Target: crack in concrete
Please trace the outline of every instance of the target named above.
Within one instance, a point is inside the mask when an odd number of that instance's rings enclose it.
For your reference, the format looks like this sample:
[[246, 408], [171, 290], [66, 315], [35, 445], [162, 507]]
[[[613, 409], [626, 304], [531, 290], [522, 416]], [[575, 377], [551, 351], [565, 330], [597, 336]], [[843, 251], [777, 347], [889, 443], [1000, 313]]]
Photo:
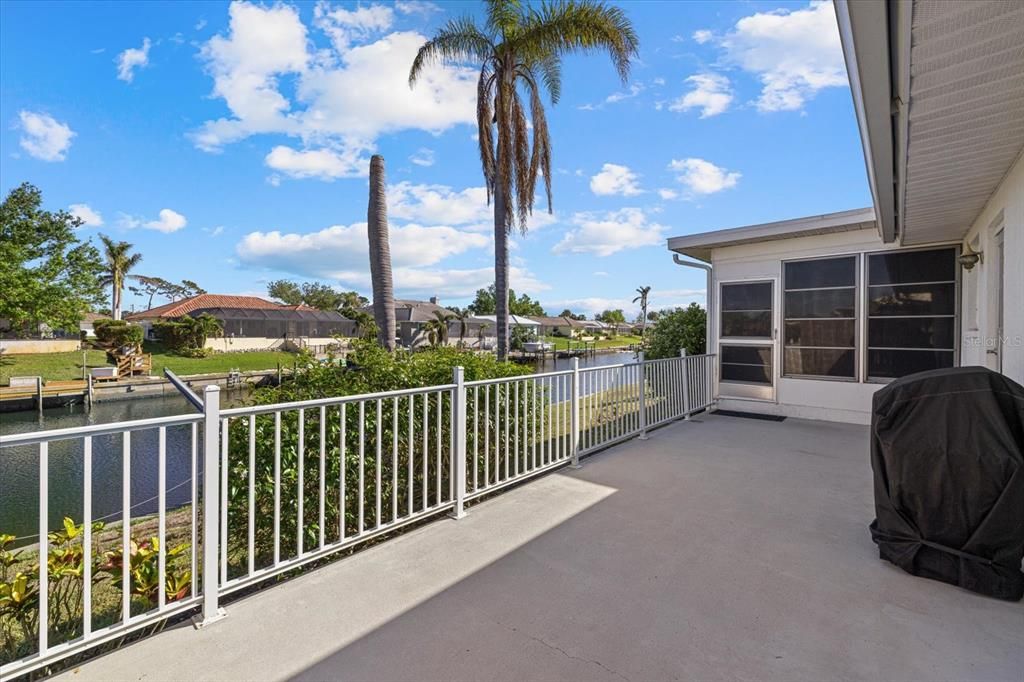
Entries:
[[520, 634], [542, 645], [551, 650], [555, 651], [572, 660], [593, 664], [610, 673], [619, 677], [627, 682], [631, 682], [629, 678], [620, 672], [609, 667], [597, 660], [585, 658], [573, 655], [563, 649], [540, 638], [525, 632], [521, 632], [516, 628], [497, 621], [493, 621], [498, 625], [507, 629], [515, 633]]

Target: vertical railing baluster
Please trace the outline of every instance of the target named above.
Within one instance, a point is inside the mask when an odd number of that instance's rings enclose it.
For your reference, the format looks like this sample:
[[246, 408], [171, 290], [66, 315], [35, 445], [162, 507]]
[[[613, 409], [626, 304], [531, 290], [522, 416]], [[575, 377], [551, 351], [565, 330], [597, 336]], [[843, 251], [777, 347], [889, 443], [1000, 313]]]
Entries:
[[248, 507], [247, 530], [247, 556], [248, 572], [251, 576], [255, 571], [255, 497], [256, 437], [256, 415], [250, 415], [248, 422], [248, 453], [249, 457], [248, 466]]
[[499, 447], [501, 426], [500, 419], [500, 384], [493, 384], [495, 396], [494, 401], [494, 481], [495, 485], [500, 479], [500, 445]]
[[381, 480], [382, 446], [382, 438], [383, 434], [382, 427], [382, 399], [376, 399], [376, 437], [375, 464], [374, 468], [375, 476], [375, 527], [379, 528], [382, 524], [381, 522], [382, 508]]
[[691, 403], [690, 382], [690, 370], [689, 372], [690, 361], [687, 356], [687, 352], [684, 347], [681, 351], [682, 374], [683, 380], [682, 379], [683, 396], [682, 394], [684, 417], [689, 422], [692, 409]]
[[[130, 602], [131, 586], [130, 563], [130, 529], [131, 517], [130, 513], [131, 495], [131, 432], [125, 431], [122, 438], [122, 595], [122, 623], [126, 625], [130, 619]], [[42, 623], [40, 623], [40, 632], [43, 632]], [[41, 597], [43, 592], [41, 584]]]
[[159, 545], [158, 554], [158, 609], [163, 609], [166, 604], [166, 558], [167, 554], [166, 537], [166, 427], [162, 426], [158, 430], [158, 541]]
[[573, 357], [572, 361], [571, 400], [570, 410], [571, 414], [570, 421], [570, 451], [572, 458], [572, 467], [579, 467], [579, 436], [580, 422], [579, 405], [580, 395], [579, 395], [581, 375], [579, 369], [579, 362], [577, 357]]
[[347, 509], [346, 490], [347, 457], [346, 450], [346, 442], [347, 428], [346, 411], [347, 403], [342, 403], [340, 407], [339, 416], [340, 423], [339, 448], [340, 463], [339, 484], [339, 542], [344, 540], [346, 535], [346, 513]]
[[325, 505], [326, 488], [326, 406], [321, 406], [319, 417], [319, 504], [318, 512], [319, 530], [319, 548], [322, 549], [325, 545], [326, 504]]
[[191, 494], [191, 567], [190, 596], [196, 597], [198, 593], [198, 531], [199, 524], [198, 515], [198, 424], [194, 423], [190, 427], [190, 438]]
[[273, 522], [273, 561], [275, 568], [280, 562], [281, 533], [280, 529], [281, 513], [281, 494], [282, 490], [281, 473], [281, 411], [274, 411], [274, 499]]
[[521, 381], [514, 381], [514, 407], [513, 412], [514, 436], [513, 440], [514, 446], [514, 462], [512, 470], [514, 476], [518, 476], [519, 472], [521, 452], [520, 451], [520, 393], [519, 389]]
[[[48, 555], [49, 551], [48, 524], [48, 498], [49, 459], [48, 442], [39, 442], [38, 455], [39, 464], [38, 543], [39, 570], [38, 587], [38, 655], [43, 656], [48, 651], [49, 617], [48, 609], [49, 599], [49, 578]], [[127, 566], [127, 559], [123, 562]], [[126, 431], [125, 437], [129, 436]]]
[[228, 554], [227, 550], [228, 540], [228, 509], [229, 431], [230, 419], [226, 418], [222, 420], [220, 458], [220, 488], [219, 507], [221, 516], [220, 523], [220, 585], [223, 586], [227, 582]]
[[305, 449], [305, 409], [300, 407], [297, 411], [298, 422], [297, 429], [297, 513], [296, 517], [297, 527], [296, 547], [298, 558], [304, 554], [304, 481]]
[[479, 489], [478, 469], [479, 457], [479, 439], [478, 422], [479, 404], [478, 400], [479, 396], [478, 390], [478, 386], [474, 386], [473, 389], [473, 488], [474, 492]]
[[503, 399], [504, 409], [504, 460], [503, 467], [505, 480], [509, 479], [510, 471], [510, 451], [509, 447], [510, 441], [510, 430], [511, 426], [510, 415], [510, 394], [509, 385], [507, 382], [501, 385], [504, 389]]
[[398, 513], [398, 461], [399, 439], [398, 429], [399, 397], [395, 396], [392, 403], [392, 464], [391, 468], [392, 472], [392, 522], [397, 521]]
[[435, 455], [435, 467], [436, 491], [435, 504], [440, 505], [442, 501], [442, 409], [443, 401], [441, 391], [437, 391], [435, 395], [435, 405], [436, 409], [435, 420], [435, 446], [436, 450]]
[[638, 438], [641, 440], [647, 440], [647, 435], [646, 431], [647, 427], [646, 386], [646, 369], [644, 357], [644, 352], [640, 351], [638, 355], [638, 365], [640, 377], [639, 386], [640, 419], [639, 434]]
[[359, 448], [358, 453], [359, 457], [358, 468], [358, 535], [362, 535], [365, 527], [365, 401], [360, 400], [359, 405]]
[[83, 440], [83, 547], [83, 578], [82, 589], [83, 611], [83, 638], [88, 639], [92, 629], [92, 572], [93, 566], [92, 557], [92, 436], [85, 436]]
[[425, 392], [422, 395], [422, 481], [421, 485], [422, 489], [422, 507], [425, 511], [429, 506], [429, 472], [428, 468], [429, 458], [429, 451], [428, 447], [429, 439], [429, 394]]

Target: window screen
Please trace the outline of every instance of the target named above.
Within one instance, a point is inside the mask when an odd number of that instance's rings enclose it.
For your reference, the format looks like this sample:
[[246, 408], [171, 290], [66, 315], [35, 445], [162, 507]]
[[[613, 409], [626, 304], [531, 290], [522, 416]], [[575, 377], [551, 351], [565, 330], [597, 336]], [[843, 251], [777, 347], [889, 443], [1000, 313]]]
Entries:
[[770, 338], [772, 322], [772, 284], [767, 282], [723, 284], [721, 290], [721, 337], [737, 337]]
[[738, 345], [722, 345], [721, 347], [720, 377], [721, 381], [731, 381], [748, 383], [767, 384], [772, 384], [772, 346]]
[[950, 248], [923, 251], [883, 253], [868, 255], [867, 366], [869, 378], [894, 378], [915, 372], [953, 366], [955, 357], [956, 317], [956, 251]]
[[784, 263], [784, 326], [783, 370], [786, 375], [850, 378], [856, 378], [856, 282], [857, 256], [790, 262]]

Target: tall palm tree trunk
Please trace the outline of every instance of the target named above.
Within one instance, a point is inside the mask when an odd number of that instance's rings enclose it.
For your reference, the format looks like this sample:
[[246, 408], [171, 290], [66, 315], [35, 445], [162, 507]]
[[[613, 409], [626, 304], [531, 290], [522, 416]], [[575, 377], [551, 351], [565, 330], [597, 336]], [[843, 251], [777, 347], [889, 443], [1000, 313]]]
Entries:
[[378, 330], [378, 343], [384, 348], [392, 352], [395, 348], [396, 325], [387, 213], [384, 160], [381, 155], [373, 155], [370, 164], [370, 191], [368, 209], [368, 234], [374, 317]]
[[508, 264], [508, 236], [505, 216], [506, 210], [504, 190], [500, 182], [495, 184], [494, 195], [494, 228], [495, 250], [495, 298], [497, 353], [497, 360], [502, 361], [507, 359], [509, 344], [508, 305], [509, 277]]
[[112, 285], [112, 308], [111, 312], [113, 320], [121, 320], [120, 284], [115, 276]]

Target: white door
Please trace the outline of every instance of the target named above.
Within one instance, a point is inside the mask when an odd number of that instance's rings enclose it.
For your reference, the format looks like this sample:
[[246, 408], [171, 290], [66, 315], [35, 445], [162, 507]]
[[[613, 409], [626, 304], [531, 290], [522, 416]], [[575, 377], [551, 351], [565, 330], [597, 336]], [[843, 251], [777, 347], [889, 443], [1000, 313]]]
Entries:
[[777, 321], [775, 314], [776, 282], [771, 279], [721, 282], [719, 286], [719, 308], [717, 317], [718, 337], [718, 359], [719, 393], [720, 397], [775, 401], [775, 394]]

